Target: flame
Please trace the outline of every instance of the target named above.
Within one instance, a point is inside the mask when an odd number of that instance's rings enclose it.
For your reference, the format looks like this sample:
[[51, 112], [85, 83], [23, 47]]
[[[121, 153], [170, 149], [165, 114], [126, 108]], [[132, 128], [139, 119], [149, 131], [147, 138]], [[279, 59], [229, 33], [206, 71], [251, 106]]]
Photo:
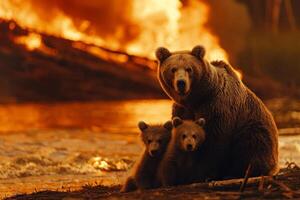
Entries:
[[202, 44], [206, 48], [208, 53], [207, 58], [210, 60], [220, 59], [224, 60], [228, 60], [228, 56], [223, 48], [221, 48], [217, 37], [212, 34], [205, 26], [208, 20], [209, 12], [209, 7], [204, 3], [200, 1], [188, 1], [187, 6], [184, 7], [180, 1], [172, 0], [167, 0], [163, 1], [159, 0], [135, 0], [133, 12], [134, 19], [141, 27], [144, 31], [140, 34], [138, 38], [129, 45], [127, 49], [129, 53], [136, 54], [153, 58], [149, 53], [154, 51], [157, 46], [165, 46], [173, 50], [183, 50], [190, 49], [197, 44]]
[[30, 33], [30, 34], [26, 36], [22, 36], [15, 38], [15, 41], [16, 43], [25, 45], [27, 49], [31, 51], [41, 47], [42, 43], [42, 40], [41, 35], [34, 33]]
[[[53, 35], [76, 41], [84, 41], [88, 43], [92, 43], [96, 44], [100, 46], [103, 45], [100, 37], [90, 36], [82, 32], [79, 28], [75, 27], [73, 20], [69, 17], [64, 14], [63, 12], [58, 10], [54, 15], [50, 21], [43, 21], [34, 10], [32, 6], [29, 1], [11, 0], [9, 1], [0, 1], [0, 18], [11, 20], [15, 20], [21, 27], [26, 28], [34, 29], [36, 31]], [[88, 21], [83, 21], [80, 27], [85, 27]]]
[[[37, 31], [65, 38], [76, 41], [81, 41], [116, 50], [123, 50], [130, 54], [147, 57], [153, 59], [154, 57], [153, 51], [159, 46], [165, 46], [173, 50], [179, 50], [190, 49], [197, 44], [203, 44], [207, 50], [207, 57], [209, 60], [218, 59], [229, 60], [225, 51], [220, 45], [217, 37], [211, 33], [206, 26], [210, 10], [204, 2], [198, 1], [186, 0], [184, 6], [181, 0], [131, 0], [132, 6], [131, 12], [128, 15], [133, 24], [137, 26], [140, 31], [134, 40], [125, 45], [118, 41], [118, 35], [126, 34], [123, 29], [116, 33], [115, 40], [101, 38], [100, 36], [86, 33], [85, 30], [91, 28], [91, 23], [87, 20], [81, 20], [81, 23], [75, 23], [73, 19], [65, 14], [62, 10], [57, 9], [53, 12], [49, 12], [49, 20], [43, 20], [33, 6], [33, 1], [10, 0], [8, 1], [0, 1], [0, 18], [8, 19], [12, 19], [22, 26]], [[34, 43], [38, 43], [37, 36]], [[34, 46], [28, 48], [37, 48]]]

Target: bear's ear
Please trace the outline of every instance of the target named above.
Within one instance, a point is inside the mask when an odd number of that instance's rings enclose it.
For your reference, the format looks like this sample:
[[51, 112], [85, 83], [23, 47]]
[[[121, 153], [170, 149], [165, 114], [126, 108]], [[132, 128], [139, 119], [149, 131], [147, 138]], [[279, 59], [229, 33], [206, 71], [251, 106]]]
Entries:
[[204, 118], [198, 118], [200, 119], [196, 120], [196, 124], [197, 124], [201, 127], [203, 127], [204, 126], [206, 121], [205, 120]]
[[157, 47], [156, 54], [155, 52], [156, 57], [159, 61], [161, 63], [166, 60], [170, 55], [171, 57], [171, 54], [169, 50], [163, 47], [159, 47], [158, 49]]
[[167, 121], [163, 126], [164, 128], [170, 131], [172, 130], [173, 126], [171, 121]]
[[145, 130], [149, 127], [144, 121], [140, 121], [138, 124], [139, 129], [143, 132]]
[[192, 55], [199, 59], [203, 59], [203, 58], [205, 54], [205, 48], [203, 46], [199, 45], [198, 45], [194, 47], [191, 52]]
[[172, 121], [174, 127], [176, 127], [182, 124], [183, 123], [182, 119], [178, 117], [174, 117]]

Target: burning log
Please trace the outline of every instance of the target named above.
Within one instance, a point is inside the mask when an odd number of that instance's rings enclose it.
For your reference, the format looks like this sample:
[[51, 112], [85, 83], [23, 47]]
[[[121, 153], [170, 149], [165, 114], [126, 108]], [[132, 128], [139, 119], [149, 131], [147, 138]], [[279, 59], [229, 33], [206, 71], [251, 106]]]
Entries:
[[120, 99], [143, 98], [159, 98], [163, 96], [152, 68], [156, 65], [154, 62], [148, 59], [130, 55], [126, 53], [122, 52], [113, 51], [93, 45], [86, 44], [35, 32], [20, 27], [13, 21], [6, 21], [2, 20], [0, 23], [0, 67], [1, 71], [0, 76], [1, 81], [0, 92], [1, 102], [45, 101], [91, 100]]

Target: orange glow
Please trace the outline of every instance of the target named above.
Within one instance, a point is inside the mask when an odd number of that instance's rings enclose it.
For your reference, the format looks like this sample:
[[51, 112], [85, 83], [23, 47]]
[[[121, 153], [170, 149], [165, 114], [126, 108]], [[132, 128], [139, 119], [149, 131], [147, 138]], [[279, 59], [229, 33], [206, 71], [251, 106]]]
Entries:
[[94, 167], [98, 169], [108, 170], [109, 168], [109, 164], [104, 160], [100, 157], [95, 157], [91, 159], [91, 162]]
[[235, 72], [240, 79], [244, 78], [243, 77], [242, 72], [240, 70], [236, 70], [235, 68]]
[[172, 102], [170, 101], [161, 100], [161, 101], [157, 100], [156, 103], [155, 108], [154, 106], [149, 109], [149, 101], [140, 101], [134, 104], [132, 102], [126, 103], [122, 106], [122, 109], [126, 112], [131, 112], [132, 114], [130, 117], [132, 121], [136, 123], [137, 122], [142, 120], [148, 123], [152, 124], [163, 123], [171, 119], [170, 110], [171, 105], [172, 107]]
[[[86, 34], [85, 31], [88, 28], [92, 28], [90, 22], [82, 19], [81, 23], [75, 23], [72, 18], [68, 16], [62, 11], [58, 9], [54, 12], [49, 13], [49, 21], [43, 21], [33, 6], [30, 1], [10, 0], [10, 1], [0, 1], [0, 18], [9, 19], [13, 19], [23, 27], [29, 28], [41, 32], [76, 41], [82, 41], [86, 43], [93, 44], [115, 50], [119, 50], [126, 51], [126, 53], [150, 58], [154, 58], [154, 50], [159, 46], [165, 46], [173, 50], [179, 50], [190, 49], [197, 44], [203, 44], [206, 48], [208, 53], [206, 57], [210, 60], [215, 59], [222, 59], [227, 60], [228, 57], [225, 51], [220, 47], [218, 38], [209, 31], [205, 26], [208, 20], [209, 12], [209, 7], [204, 3], [200, 1], [187, 1], [185, 6], [182, 5], [181, 1], [177, 0], [132, 0], [132, 6], [131, 13], [127, 13], [130, 19], [141, 31], [137, 37], [125, 46], [122, 42], [117, 40], [119, 35], [125, 34], [124, 30], [116, 33], [115, 37], [112, 36], [109, 40], [100, 37], [96, 35]], [[95, 52], [95, 48], [91, 51]], [[116, 38], [114, 41], [112, 38]]]
[[[14, 0], [9, 1], [0, 1], [0, 17], [9, 20], [15, 20], [18, 24], [24, 28], [28, 28], [36, 30], [36, 31], [53, 35], [76, 41], [80, 40], [89, 43], [93, 43], [98, 45], [102, 45], [102, 41], [101, 38], [86, 35], [74, 25], [73, 20], [65, 15], [64, 13], [58, 10], [55, 14], [50, 21], [43, 21], [34, 10], [30, 2], [26, 1]], [[86, 21], [83, 21], [81, 27], [85, 27], [87, 23]]]
[[103, 49], [96, 46], [88, 46], [84, 44], [81, 42], [74, 42], [72, 45], [72, 47], [83, 50], [88, 52], [105, 60], [110, 61], [121, 63], [126, 63], [128, 60], [128, 56], [124, 54], [111, 52]]
[[37, 130], [79, 128], [91, 130], [98, 132], [115, 132], [119, 133], [122, 131], [129, 133], [138, 131], [137, 126], [138, 121], [143, 120], [149, 123], [162, 123], [171, 119], [170, 110], [172, 103], [170, 100], [148, 100], [142, 101], [106, 102], [77, 103], [45, 104], [16, 104], [0, 105], [0, 134], [3, 132], [17, 132]]
[[35, 33], [30, 33], [29, 35], [25, 36], [21, 36], [16, 38], [15, 41], [16, 43], [25, 45], [27, 49], [31, 51], [35, 49], [40, 48], [42, 44], [42, 39], [40, 35]]

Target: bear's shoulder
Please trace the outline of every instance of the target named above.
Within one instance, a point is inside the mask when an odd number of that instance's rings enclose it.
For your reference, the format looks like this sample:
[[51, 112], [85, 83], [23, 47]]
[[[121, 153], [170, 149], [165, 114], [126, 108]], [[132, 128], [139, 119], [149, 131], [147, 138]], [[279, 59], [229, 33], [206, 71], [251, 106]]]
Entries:
[[224, 68], [229, 75], [234, 78], [238, 80], [240, 80], [240, 79], [236, 72], [231, 65], [225, 62], [226, 61], [219, 60], [214, 61], [210, 62], [211, 65], [218, 68]]

